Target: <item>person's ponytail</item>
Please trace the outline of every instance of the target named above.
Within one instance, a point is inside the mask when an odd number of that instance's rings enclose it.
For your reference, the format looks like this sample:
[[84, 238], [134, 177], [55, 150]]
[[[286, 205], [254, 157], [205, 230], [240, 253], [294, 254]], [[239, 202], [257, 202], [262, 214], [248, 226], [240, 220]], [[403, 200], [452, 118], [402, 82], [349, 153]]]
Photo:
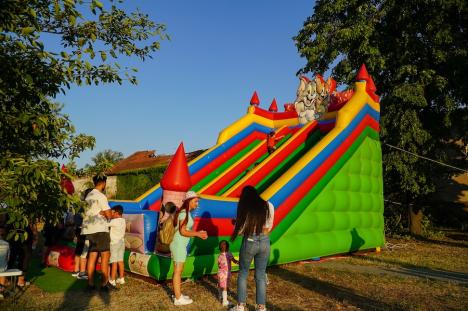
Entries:
[[176, 211], [173, 221], [173, 226], [176, 227], [178, 223], [179, 214], [184, 210], [185, 210], [185, 214], [186, 213], [184, 221], [183, 221], [181, 226], [183, 226], [187, 224], [188, 223], [189, 211], [189, 204], [191, 200], [192, 199], [188, 199], [187, 201], [186, 199], [181, 207], [181, 208]]

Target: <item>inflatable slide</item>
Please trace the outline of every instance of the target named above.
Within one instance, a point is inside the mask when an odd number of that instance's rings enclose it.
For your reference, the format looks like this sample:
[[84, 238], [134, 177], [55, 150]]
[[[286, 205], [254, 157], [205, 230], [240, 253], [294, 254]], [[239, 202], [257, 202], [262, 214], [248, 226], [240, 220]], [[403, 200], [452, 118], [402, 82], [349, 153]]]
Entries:
[[[270, 235], [271, 245], [270, 265], [280, 264], [366, 249], [378, 248], [384, 244], [383, 191], [381, 152], [379, 138], [379, 102], [374, 83], [363, 65], [358, 73], [354, 89], [339, 93], [318, 75], [313, 82], [303, 76], [295, 104], [285, 104], [285, 112], [278, 112], [275, 101], [268, 110], [260, 108], [256, 93], [246, 114], [219, 133], [217, 143], [188, 164], [184, 162], [185, 154], [181, 144], [167, 169], [172, 171], [169, 175], [177, 179], [178, 166], [188, 166], [189, 175], [185, 181], [187, 187], [201, 194], [199, 207], [193, 211], [194, 229], [208, 231], [208, 240], [192, 239], [187, 250], [189, 254], [182, 277], [196, 277], [217, 272], [218, 242], [223, 239], [228, 239], [232, 232], [240, 190], [246, 185], [254, 185], [264, 198], [275, 205], [274, 226]], [[127, 222], [125, 265], [129, 271], [161, 280], [172, 278], [172, 267], [170, 255], [156, 253], [157, 225], [163, 190], [176, 198], [178, 192], [186, 190], [163, 180], [157, 185], [133, 201], [110, 201], [111, 205], [122, 204]], [[267, 147], [267, 137], [271, 132], [274, 137], [275, 150], [271, 153]], [[232, 253], [237, 257], [241, 241], [240, 237], [230, 245]], [[317, 95], [326, 100], [324, 111], [315, 103]]]

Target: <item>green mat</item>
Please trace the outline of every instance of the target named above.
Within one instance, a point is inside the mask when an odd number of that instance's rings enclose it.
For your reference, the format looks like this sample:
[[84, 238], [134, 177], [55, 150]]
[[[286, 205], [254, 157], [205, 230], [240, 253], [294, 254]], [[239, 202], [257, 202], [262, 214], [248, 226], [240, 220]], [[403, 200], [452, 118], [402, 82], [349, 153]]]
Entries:
[[27, 275], [28, 280], [43, 290], [50, 293], [63, 292], [71, 290], [84, 290], [87, 285], [87, 280], [79, 280], [74, 277], [72, 277], [71, 273], [63, 271], [57, 268], [53, 267], [49, 267], [43, 268], [41, 265], [40, 258], [36, 258], [38, 257], [32, 259], [31, 265]]

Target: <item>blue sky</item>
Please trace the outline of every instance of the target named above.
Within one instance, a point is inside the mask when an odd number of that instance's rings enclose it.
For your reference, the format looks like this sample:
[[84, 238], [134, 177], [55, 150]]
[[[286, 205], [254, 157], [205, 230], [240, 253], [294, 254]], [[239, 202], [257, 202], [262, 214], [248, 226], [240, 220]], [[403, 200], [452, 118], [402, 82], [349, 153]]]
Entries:
[[125, 5], [129, 9], [139, 8], [157, 22], [165, 24], [172, 40], [162, 42], [161, 49], [152, 59], [144, 62], [131, 61], [139, 70], [137, 77], [140, 83], [135, 86], [128, 83], [93, 87], [74, 87], [65, 95], [57, 99], [65, 105], [64, 110], [70, 117], [78, 132], [94, 136], [96, 140], [96, 147], [91, 151], [84, 152], [77, 161], [79, 168], [91, 162], [91, 157], [104, 149], [120, 150], [126, 156], [141, 150], [155, 150], [161, 154], [172, 154], [182, 140], [187, 151], [208, 148], [214, 145], [221, 130], [245, 114], [253, 91], [257, 90], [262, 107], [268, 108], [274, 96], [281, 110], [284, 103], [293, 101], [298, 83], [296, 73], [305, 63], [305, 59], [300, 58], [292, 38], [298, 32], [306, 18], [313, 13], [314, 1], [295, 0], [291, 1], [244, 0], [240, 1], [183, 1], [179, 0], [153, 1], [141, 1], [131, 0]]

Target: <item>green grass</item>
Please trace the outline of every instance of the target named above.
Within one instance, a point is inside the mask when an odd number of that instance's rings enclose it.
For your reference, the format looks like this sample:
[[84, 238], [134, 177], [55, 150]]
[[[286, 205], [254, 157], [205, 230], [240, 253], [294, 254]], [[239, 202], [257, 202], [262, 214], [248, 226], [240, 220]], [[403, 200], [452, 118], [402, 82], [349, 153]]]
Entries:
[[41, 289], [46, 292], [51, 293], [64, 292], [68, 290], [80, 290], [84, 289], [87, 285], [87, 280], [78, 280], [70, 275], [71, 273], [60, 270], [54, 267], [50, 267], [42, 268], [40, 262], [39, 258], [35, 257], [32, 261], [30, 268], [28, 272], [28, 279]]

